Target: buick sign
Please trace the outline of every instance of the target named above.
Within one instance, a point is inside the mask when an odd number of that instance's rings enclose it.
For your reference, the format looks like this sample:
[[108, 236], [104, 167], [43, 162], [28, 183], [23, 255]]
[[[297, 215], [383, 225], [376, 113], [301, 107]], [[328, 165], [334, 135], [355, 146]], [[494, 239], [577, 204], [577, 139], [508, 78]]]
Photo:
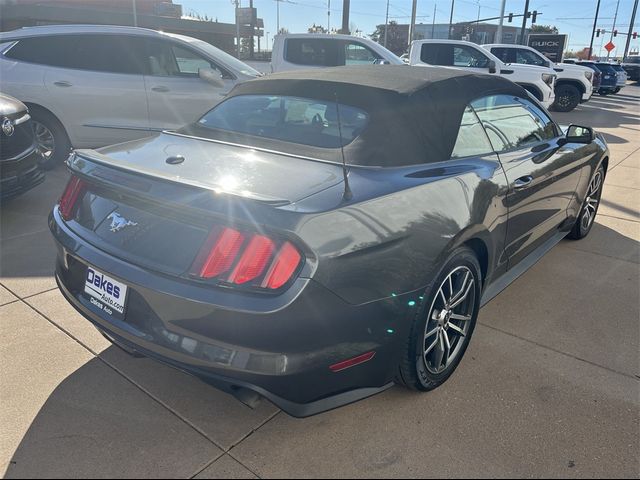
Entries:
[[566, 35], [554, 34], [530, 34], [528, 37], [528, 46], [532, 47], [540, 52], [552, 62], [561, 64], [566, 43], [567, 37]]

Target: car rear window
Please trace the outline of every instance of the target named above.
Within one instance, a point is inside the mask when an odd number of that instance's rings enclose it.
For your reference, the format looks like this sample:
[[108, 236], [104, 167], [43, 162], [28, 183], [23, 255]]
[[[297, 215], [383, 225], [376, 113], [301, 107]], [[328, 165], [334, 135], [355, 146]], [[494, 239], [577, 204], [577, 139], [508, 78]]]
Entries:
[[[361, 134], [368, 122], [369, 115], [361, 109], [345, 105], [305, 98], [286, 96], [240, 95], [226, 100], [204, 115], [198, 122], [203, 127], [322, 148], [338, 148], [349, 144]], [[340, 117], [340, 126], [338, 122], [338, 112]]]
[[319, 38], [315, 39], [311, 38], [291, 38], [286, 40], [285, 53], [285, 61], [298, 65], [321, 66], [339, 66], [344, 63], [340, 61], [339, 54], [339, 49], [342, 45], [342, 42], [336, 42], [330, 39], [325, 39]]

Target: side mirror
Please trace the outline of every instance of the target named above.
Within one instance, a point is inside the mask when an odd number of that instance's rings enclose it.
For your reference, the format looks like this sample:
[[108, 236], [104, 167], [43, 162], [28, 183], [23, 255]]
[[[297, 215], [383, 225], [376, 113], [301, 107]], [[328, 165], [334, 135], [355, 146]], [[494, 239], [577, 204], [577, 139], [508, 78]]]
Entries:
[[567, 130], [566, 137], [567, 143], [575, 143], [588, 144], [592, 142], [594, 138], [594, 133], [592, 128], [588, 127], [581, 126], [575, 125], [570, 125]]
[[490, 60], [489, 63], [489, 72], [490, 74], [494, 74], [497, 72], [497, 68], [496, 63], [494, 60]]
[[216, 87], [221, 88], [225, 86], [224, 82], [219, 72], [213, 69], [209, 68], [199, 68], [198, 71], [199, 78], [207, 82]]

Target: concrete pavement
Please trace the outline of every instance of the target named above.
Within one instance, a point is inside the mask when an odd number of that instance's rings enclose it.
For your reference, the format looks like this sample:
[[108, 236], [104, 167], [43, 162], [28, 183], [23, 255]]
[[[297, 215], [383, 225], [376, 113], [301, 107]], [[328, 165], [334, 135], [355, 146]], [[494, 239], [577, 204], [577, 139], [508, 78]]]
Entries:
[[588, 238], [580, 242], [564, 241], [481, 311], [477, 330], [462, 364], [449, 382], [435, 392], [420, 395], [397, 388], [350, 406], [304, 420], [293, 419], [263, 400], [255, 410], [187, 375], [145, 359], [134, 359], [112, 346], [72, 309], [55, 289], [52, 273], [55, 250], [46, 225], [47, 213], [61, 192], [67, 175], [63, 167], [49, 173], [47, 181], [29, 193], [3, 204], [0, 213], [1, 256], [0, 265], [0, 473], [7, 477], [179, 477], [218, 478], [295, 477], [640, 477], [640, 87], [631, 84], [616, 96], [595, 98], [569, 114], [555, 114], [560, 123], [591, 125], [606, 135], [612, 154], [597, 222]]

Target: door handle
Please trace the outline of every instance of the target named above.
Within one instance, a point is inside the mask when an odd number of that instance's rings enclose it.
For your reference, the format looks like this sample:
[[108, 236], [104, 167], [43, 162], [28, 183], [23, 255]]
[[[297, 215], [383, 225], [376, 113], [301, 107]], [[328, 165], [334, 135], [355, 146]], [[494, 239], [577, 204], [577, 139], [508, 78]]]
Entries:
[[55, 81], [54, 84], [55, 85], [59, 87], [71, 87], [72, 85], [70, 82], [66, 81]]
[[514, 189], [519, 190], [523, 189], [527, 187], [531, 184], [533, 180], [533, 176], [525, 176], [518, 178], [514, 183]]
[[161, 93], [165, 92], [169, 92], [169, 88], [165, 86], [155, 86], [151, 88], [152, 91], [157, 92], [161, 92]]

